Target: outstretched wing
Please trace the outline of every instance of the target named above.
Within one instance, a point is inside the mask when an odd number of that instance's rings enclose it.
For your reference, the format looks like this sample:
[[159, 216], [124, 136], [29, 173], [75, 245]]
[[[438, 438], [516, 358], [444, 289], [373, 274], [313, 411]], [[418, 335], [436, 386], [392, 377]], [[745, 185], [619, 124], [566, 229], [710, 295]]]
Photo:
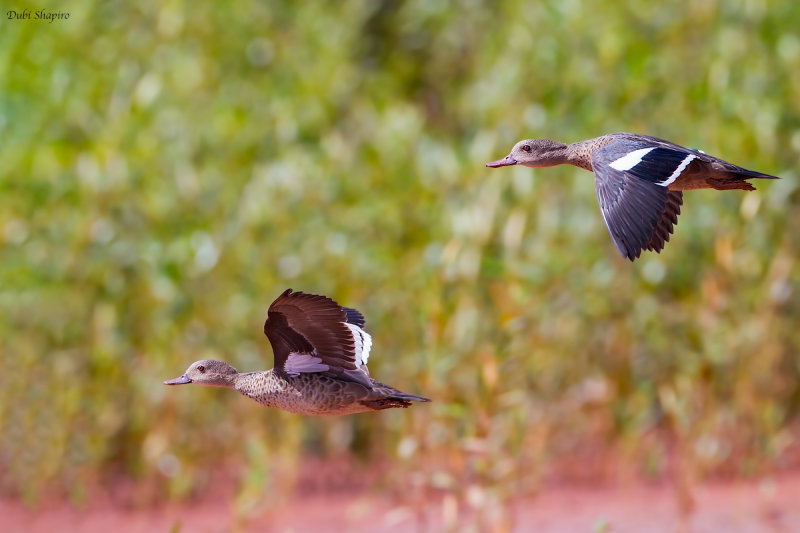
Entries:
[[289, 288], [271, 304], [263, 329], [273, 348], [275, 369], [291, 375], [318, 372], [370, 386], [370, 382], [366, 366], [372, 339], [358, 324], [364, 324], [364, 317], [357, 311], [341, 307], [338, 303], [325, 296], [294, 292]]
[[592, 165], [595, 176], [596, 193], [603, 217], [613, 241], [622, 256], [632, 261], [639, 257], [644, 249], [660, 252], [672, 233], [682, 204], [682, 192], [669, 190], [667, 186], [675, 180], [695, 158], [693, 154], [638, 142], [616, 140], [598, 149], [592, 154]]

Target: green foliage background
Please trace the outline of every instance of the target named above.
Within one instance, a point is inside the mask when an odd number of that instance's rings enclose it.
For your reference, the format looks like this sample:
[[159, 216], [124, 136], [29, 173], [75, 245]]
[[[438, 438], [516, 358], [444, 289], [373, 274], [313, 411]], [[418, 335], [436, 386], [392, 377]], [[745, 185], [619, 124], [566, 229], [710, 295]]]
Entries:
[[[478, 487], [493, 499], [534, 489], [553, 463], [569, 459], [590, 472], [601, 468], [606, 447], [621, 453], [633, 470], [652, 476], [667, 472], [673, 442], [700, 474], [722, 468], [746, 474], [780, 463], [782, 454], [798, 437], [788, 429], [800, 406], [800, 304], [798, 156], [800, 149], [800, 3], [795, 1], [591, 2], [361, 1], [335, 2], [74, 2], [46, 8], [71, 13], [67, 21], [0, 20], [0, 440], [0, 481], [5, 492], [33, 499], [44, 491], [65, 492], [79, 502], [90, 486], [122, 474], [173, 498], [204, 491], [214, 469], [234, 467], [242, 510], [290, 484], [304, 457], [353, 454], [365, 465], [381, 465], [385, 490], [423, 486], [469, 498], [467, 487]], [[160, 385], [199, 358], [224, 358], [242, 370], [269, 369], [272, 355], [260, 330], [269, 303], [286, 288], [326, 294], [365, 313], [375, 343], [370, 368], [379, 379], [436, 400], [411, 410], [315, 420], [266, 409], [225, 390]], [[489, 170], [483, 163], [503, 156], [520, 137], [544, 137], [569, 142], [623, 130], [660, 136], [785, 179], [759, 184], [757, 193], [690, 191], [674, 239], [661, 255], [647, 254], [633, 265], [617, 256], [598, 211], [590, 172], [571, 167]]]

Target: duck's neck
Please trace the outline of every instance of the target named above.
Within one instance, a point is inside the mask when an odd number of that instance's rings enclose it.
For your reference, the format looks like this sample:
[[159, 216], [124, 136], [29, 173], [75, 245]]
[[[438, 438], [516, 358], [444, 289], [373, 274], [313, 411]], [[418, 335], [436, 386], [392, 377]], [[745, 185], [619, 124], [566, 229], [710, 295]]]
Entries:
[[590, 150], [587, 151], [587, 141], [578, 142], [568, 145], [549, 141], [546, 152], [540, 153], [534, 162], [530, 164], [522, 163], [524, 165], [534, 167], [545, 167], [569, 164], [583, 168], [588, 170], [592, 170], [589, 158]]
[[234, 388], [237, 381], [241, 375], [239, 372], [235, 374], [231, 374], [221, 375], [219, 381], [215, 385], [215, 386], [227, 388]]
[[592, 171], [591, 158], [590, 159], [591, 153], [594, 148], [594, 139], [590, 140], [576, 142], [569, 145], [565, 145], [564, 149], [562, 153], [563, 159], [562, 163], [569, 164], [582, 168], [586, 170]]
[[272, 406], [272, 396], [279, 393], [288, 387], [287, 380], [280, 374], [272, 370], [254, 372], [240, 373], [236, 376], [235, 390], [248, 397], [266, 406]]

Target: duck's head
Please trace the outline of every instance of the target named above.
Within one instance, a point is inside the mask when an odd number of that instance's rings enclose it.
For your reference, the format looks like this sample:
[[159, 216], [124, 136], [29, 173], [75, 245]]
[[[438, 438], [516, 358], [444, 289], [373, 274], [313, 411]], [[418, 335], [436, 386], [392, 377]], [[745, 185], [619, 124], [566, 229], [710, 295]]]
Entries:
[[238, 374], [237, 370], [229, 364], [221, 361], [213, 360], [200, 360], [193, 363], [182, 376], [163, 382], [167, 385], [193, 384], [223, 387], [233, 387], [235, 378]]
[[545, 139], [527, 139], [518, 142], [513, 148], [507, 157], [500, 160], [491, 162], [486, 164], [487, 167], [494, 168], [519, 164], [530, 167], [542, 167], [558, 165], [564, 162], [564, 158], [566, 145]]

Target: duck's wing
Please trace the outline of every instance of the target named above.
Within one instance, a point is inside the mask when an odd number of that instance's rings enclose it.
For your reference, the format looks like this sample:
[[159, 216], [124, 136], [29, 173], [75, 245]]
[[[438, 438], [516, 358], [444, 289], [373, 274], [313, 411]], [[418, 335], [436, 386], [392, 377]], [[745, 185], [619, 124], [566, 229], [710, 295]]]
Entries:
[[682, 204], [682, 191], [670, 191], [667, 186], [675, 180], [696, 157], [693, 151], [676, 146], [672, 147], [641, 140], [616, 139], [593, 152], [591, 158], [595, 179], [596, 193], [603, 217], [613, 241], [622, 256], [634, 261], [645, 249], [660, 252], [672, 233]]
[[[611, 134], [615, 138], [615, 142], [627, 144], [634, 152], [637, 148], [656, 147], [660, 150], [650, 154], [644, 159], [653, 160], [666, 159], [665, 166], [662, 170], [663, 176], [673, 176], [670, 183], [676, 180], [684, 173], [704, 174], [710, 177], [731, 174], [744, 179], [756, 178], [769, 179], [780, 179], [779, 177], [747, 169], [708, 154], [701, 150], [688, 148], [657, 137], [623, 132]], [[668, 174], [670, 167], [677, 159], [681, 159], [680, 171]], [[648, 169], [647, 164], [641, 168], [643, 174], [653, 170]]]
[[677, 223], [683, 200], [682, 195], [682, 191], [676, 191], [668, 190], [667, 197], [667, 201], [665, 207], [653, 233], [650, 241], [647, 246], [647, 250], [654, 251], [659, 254], [674, 231], [674, 227]]
[[363, 315], [357, 310], [352, 308], [343, 307], [343, 309], [346, 314], [348, 323], [355, 325], [360, 328], [363, 328], [365, 324], [365, 319]]
[[273, 348], [275, 368], [290, 375], [297, 375], [301, 373], [322, 373], [338, 378], [356, 382], [369, 387], [371, 383], [366, 366], [372, 344], [371, 337], [361, 327], [364, 323], [364, 316], [354, 309], [344, 308], [331, 299], [324, 296], [297, 292], [288, 289], [270, 305], [264, 331]]

